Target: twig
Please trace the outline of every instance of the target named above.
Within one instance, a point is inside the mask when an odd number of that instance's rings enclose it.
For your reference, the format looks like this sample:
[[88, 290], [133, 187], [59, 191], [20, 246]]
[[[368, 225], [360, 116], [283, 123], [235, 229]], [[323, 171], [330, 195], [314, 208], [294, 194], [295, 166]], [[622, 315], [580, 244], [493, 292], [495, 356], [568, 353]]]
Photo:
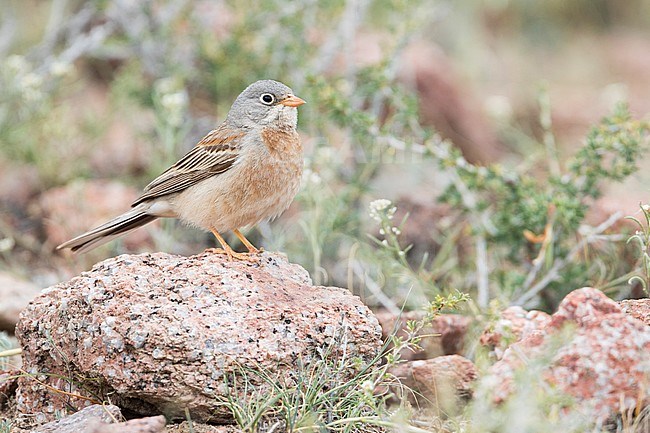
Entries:
[[487, 260], [488, 260], [487, 249], [487, 245], [484, 233], [482, 233], [476, 236], [476, 259], [477, 281], [477, 302], [480, 308], [487, 308], [489, 301], [489, 270]]
[[[368, 0], [348, 0], [345, 5], [345, 9], [339, 22], [339, 26], [335, 32], [321, 47], [317, 56], [315, 56], [316, 62], [310, 69], [317, 74], [322, 73], [328, 69], [335, 57], [340, 51], [340, 47], [345, 43], [346, 45], [354, 42], [352, 39], [361, 23], [370, 3]], [[345, 51], [352, 54], [353, 50], [347, 47]]]
[[92, 398], [70, 392], [64, 391], [47, 384], [40, 380], [36, 378], [34, 374], [28, 373], [27, 371], [21, 370], [21, 371], [25, 376], [29, 377], [40, 385], [57, 394], [62, 394], [67, 396], [89, 401], [94, 404], [101, 404], [103, 403]]
[[64, 20], [64, 15], [68, 0], [53, 0], [50, 4], [50, 8], [49, 15], [44, 34], [41, 47], [45, 53], [51, 53], [55, 46], [58, 38], [61, 33], [62, 24]]
[[615, 212], [604, 222], [594, 228], [593, 233], [587, 235], [576, 244], [563, 259], [556, 260], [553, 265], [542, 279], [523, 293], [523, 294], [511, 304], [516, 305], [524, 305], [559, 277], [559, 272], [572, 260], [574, 256], [581, 252], [585, 245], [596, 241], [600, 239], [599, 235], [612, 226], [621, 218], [622, 212]]
[[21, 348], [12, 348], [14, 349], [3, 350], [5, 351], [0, 351], [0, 358], [4, 357], [8, 357], [20, 355], [23, 353]]
[[356, 276], [364, 281], [365, 284], [368, 289], [386, 309], [390, 311], [390, 313], [395, 315], [399, 315], [401, 311], [398, 307], [388, 296], [384, 294], [379, 285], [371, 278], [367, 274], [361, 267], [357, 261], [354, 261], [353, 265], [353, 269]]
[[14, 8], [11, 2], [6, 2], [2, 7], [3, 17], [2, 23], [0, 26], [0, 58], [4, 58], [12, 45], [16, 34], [17, 24], [18, 20], [16, 18]]

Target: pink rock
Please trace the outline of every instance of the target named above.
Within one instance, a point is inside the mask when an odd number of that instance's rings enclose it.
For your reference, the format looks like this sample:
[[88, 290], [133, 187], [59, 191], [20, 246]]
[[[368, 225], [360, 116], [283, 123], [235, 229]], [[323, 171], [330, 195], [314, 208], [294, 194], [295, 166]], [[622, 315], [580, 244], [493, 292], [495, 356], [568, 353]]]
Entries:
[[15, 371], [0, 371], [0, 409], [4, 408], [9, 400], [15, 393], [17, 386], [17, 379], [21, 372], [17, 370]]
[[[121, 256], [101, 262], [90, 271], [43, 291], [22, 314], [16, 332], [24, 352], [24, 369], [51, 387], [100, 400], [106, 398], [123, 408], [144, 416], [164, 414], [172, 418], [185, 418], [185, 408], [189, 408], [193, 421], [230, 419], [230, 413], [218, 403], [218, 397], [242, 393], [241, 387], [228, 386], [234, 374], [241, 377], [245, 369], [260, 370], [290, 381], [295, 376], [298, 363], [308, 363], [324, 356], [358, 358], [361, 365], [376, 356], [381, 346], [381, 331], [376, 319], [360, 300], [345, 289], [313, 286], [307, 272], [278, 254], [263, 253], [256, 264], [228, 261], [225, 256], [207, 251], [197, 256], [183, 257], [161, 253]], [[55, 393], [27, 376], [19, 380], [17, 407], [21, 413], [44, 413], [50, 417], [68, 404], [83, 406], [87, 401]], [[249, 385], [262, 391], [271, 386], [255, 374], [248, 374]], [[88, 379], [74, 385], [64, 378]]]
[[115, 423], [96, 422], [88, 427], [88, 433], [161, 433], [165, 431], [166, 420], [164, 416], [155, 416], [153, 417], [149, 417], [130, 420], [125, 422]]
[[617, 303], [609, 298], [600, 291], [589, 287], [585, 287], [571, 292], [564, 298], [558, 307], [557, 312], [553, 314], [550, 326], [558, 329], [564, 325], [566, 321], [576, 322], [580, 327], [591, 321], [597, 320], [597, 318], [613, 313], [620, 313], [621, 309]]
[[499, 360], [502, 356], [505, 349], [515, 342], [525, 339], [536, 331], [543, 329], [551, 322], [551, 316], [544, 312], [535, 310], [527, 311], [518, 306], [511, 306], [501, 312], [499, 319], [486, 328], [480, 338], [480, 343], [491, 348]]
[[641, 321], [650, 326], [650, 299], [646, 298], [642, 299], [633, 299], [620, 301], [619, 304], [623, 312]]
[[73, 414], [55, 421], [50, 422], [40, 426], [32, 431], [32, 433], [64, 433], [95, 432], [94, 428], [99, 424], [113, 423], [116, 419], [121, 419], [122, 415], [120, 410], [117, 406], [96, 404], [85, 408]]
[[459, 408], [472, 396], [472, 385], [478, 376], [476, 368], [471, 361], [459, 355], [448, 355], [425, 360], [409, 361], [398, 365], [390, 370], [390, 373], [397, 377], [401, 383], [411, 389], [406, 391], [406, 397], [413, 402], [421, 406], [431, 406], [447, 414], [458, 413]]
[[[551, 360], [542, 368], [542, 378], [556, 388], [574, 398], [578, 409], [600, 423], [604, 423], [623, 410], [642, 409], [650, 402], [650, 328], [638, 319], [623, 313], [617, 305], [598, 290], [591, 288], [582, 288], [567, 295], [545, 329], [531, 333], [528, 337], [510, 346], [505, 352], [503, 358], [491, 367], [489, 377], [494, 386], [493, 395], [497, 402], [505, 400], [513, 393], [514, 375], [523, 368], [528, 368], [528, 364], [547, 358]], [[568, 326], [570, 330], [565, 332], [564, 326]]]
[[[442, 314], [434, 319], [429, 326], [424, 327], [419, 333], [422, 337], [420, 344], [422, 350], [414, 351], [406, 349], [401, 352], [401, 357], [406, 360], [425, 359], [443, 355], [457, 354], [462, 351], [466, 333], [471, 322], [469, 317], [453, 314]], [[405, 312], [399, 317], [388, 311], [382, 310], [375, 314], [382, 328], [382, 335], [385, 340], [396, 331], [398, 337], [406, 337], [406, 323], [409, 321], [422, 319], [424, 313], [418, 312]]]

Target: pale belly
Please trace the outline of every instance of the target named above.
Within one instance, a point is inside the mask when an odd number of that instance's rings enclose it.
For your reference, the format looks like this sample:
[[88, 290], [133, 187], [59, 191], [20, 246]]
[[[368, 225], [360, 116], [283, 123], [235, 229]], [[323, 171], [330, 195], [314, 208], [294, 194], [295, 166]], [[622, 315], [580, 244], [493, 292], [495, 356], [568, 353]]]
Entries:
[[299, 189], [302, 175], [303, 159], [301, 154], [282, 159], [272, 158], [268, 155], [253, 155], [247, 162], [241, 161], [226, 172], [205, 180], [181, 193], [173, 199], [172, 206], [178, 217], [187, 224], [208, 230], [215, 229], [220, 232], [254, 225], [264, 220], [275, 218], [288, 208]]

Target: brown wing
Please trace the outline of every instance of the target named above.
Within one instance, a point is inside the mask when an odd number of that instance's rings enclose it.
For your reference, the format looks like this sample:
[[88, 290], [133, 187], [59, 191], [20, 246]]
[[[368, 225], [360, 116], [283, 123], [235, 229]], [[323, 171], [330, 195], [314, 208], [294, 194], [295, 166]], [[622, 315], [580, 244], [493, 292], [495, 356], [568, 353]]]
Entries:
[[160, 175], [144, 188], [144, 193], [132, 203], [133, 207], [145, 201], [185, 190], [203, 180], [226, 171], [232, 166], [238, 157], [241, 141], [244, 133], [233, 133], [232, 129], [222, 125], [205, 136], [198, 144], [176, 163]]

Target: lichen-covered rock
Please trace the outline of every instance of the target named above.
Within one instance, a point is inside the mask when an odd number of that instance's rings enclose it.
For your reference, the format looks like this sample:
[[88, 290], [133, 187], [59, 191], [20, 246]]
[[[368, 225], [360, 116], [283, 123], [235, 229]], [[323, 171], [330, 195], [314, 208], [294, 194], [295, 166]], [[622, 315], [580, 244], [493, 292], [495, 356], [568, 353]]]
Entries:
[[615, 313], [621, 313], [622, 311], [619, 305], [614, 301], [606, 296], [599, 290], [590, 287], [586, 287], [581, 289], [575, 290], [567, 295], [560, 304], [557, 311], [552, 316], [550, 326], [556, 329], [559, 329], [564, 326], [566, 322], [570, 322], [582, 327], [596, 321], [600, 318]]
[[154, 416], [145, 418], [133, 419], [128, 421], [116, 423], [111, 423], [97, 422], [89, 427], [87, 431], [89, 433], [163, 433], [165, 430], [166, 421], [164, 416]]
[[622, 312], [618, 305], [595, 288], [583, 288], [570, 293], [564, 299], [548, 325], [542, 330], [533, 332], [526, 338], [510, 346], [505, 352], [503, 358], [491, 367], [487, 380], [495, 386], [491, 393], [497, 402], [507, 399], [513, 393], [514, 379], [519, 370], [535, 362], [546, 362], [541, 371], [543, 379], [557, 389], [573, 397], [581, 413], [590, 414], [598, 423], [604, 423], [622, 411], [642, 409], [650, 403], [650, 327], [639, 320]]
[[[193, 420], [228, 419], [229, 415], [217, 398], [241, 392], [239, 388], [229, 386], [229, 379], [249, 368], [289, 378], [294, 377], [298, 360], [304, 364], [320, 356], [359, 357], [362, 364], [376, 355], [381, 345], [381, 331], [376, 319], [358, 298], [341, 288], [312, 286], [307, 271], [278, 254], [263, 253], [257, 263], [227, 261], [226, 256], [208, 251], [197, 256], [181, 257], [162, 253], [120, 256], [97, 264], [91, 271], [45, 290], [23, 311], [16, 333], [24, 351], [24, 366], [40, 383], [29, 377], [20, 378], [17, 394], [17, 409], [24, 413], [44, 413], [50, 416], [70, 403], [81, 406], [88, 403], [69, 394], [78, 394], [100, 401], [107, 396], [113, 403], [138, 414], [185, 418], [185, 408], [189, 409]], [[252, 386], [270, 386], [254, 375], [248, 375]], [[52, 393], [52, 389], [65, 390], [68, 394]]]
[[85, 408], [73, 414], [58, 420], [50, 422], [39, 427], [32, 431], [32, 433], [70, 433], [89, 432], [94, 431], [95, 425], [111, 423], [123, 418], [120, 409], [114, 405], [101, 405], [97, 404]]
[[501, 359], [504, 352], [511, 344], [526, 338], [534, 332], [545, 328], [551, 320], [551, 316], [544, 312], [535, 310], [527, 311], [518, 306], [511, 306], [502, 311], [499, 317], [494, 323], [490, 323], [483, 332], [480, 338], [480, 343], [485, 346], [488, 346], [493, 352], [497, 359]]
[[639, 320], [643, 321], [646, 325], [650, 326], [650, 299], [645, 298], [643, 299], [633, 299], [620, 301], [619, 304], [623, 312], [632, 316]]
[[17, 379], [21, 373], [20, 371], [4, 371], [0, 370], [0, 410], [4, 409], [6, 405], [10, 398], [14, 396], [17, 386]]
[[[448, 355], [424, 360], [408, 361], [398, 365], [389, 370], [402, 384], [408, 387], [405, 397], [420, 406], [430, 406], [447, 415], [457, 413], [472, 396], [472, 386], [478, 375], [477, 369], [471, 361], [459, 355]], [[395, 390], [395, 394], [400, 394], [399, 390]]]

